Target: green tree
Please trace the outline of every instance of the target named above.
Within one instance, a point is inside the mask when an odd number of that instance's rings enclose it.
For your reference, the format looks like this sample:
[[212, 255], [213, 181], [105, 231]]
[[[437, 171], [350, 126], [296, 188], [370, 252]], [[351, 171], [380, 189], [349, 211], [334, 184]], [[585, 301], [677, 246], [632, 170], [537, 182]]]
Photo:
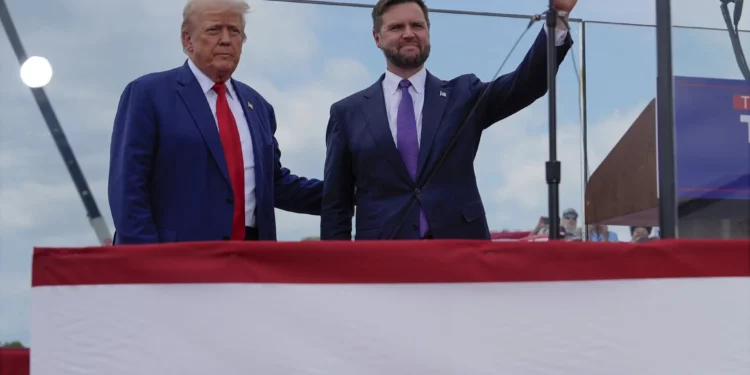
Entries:
[[13, 341], [11, 342], [3, 342], [0, 346], [4, 348], [25, 348], [25, 346], [19, 341]]

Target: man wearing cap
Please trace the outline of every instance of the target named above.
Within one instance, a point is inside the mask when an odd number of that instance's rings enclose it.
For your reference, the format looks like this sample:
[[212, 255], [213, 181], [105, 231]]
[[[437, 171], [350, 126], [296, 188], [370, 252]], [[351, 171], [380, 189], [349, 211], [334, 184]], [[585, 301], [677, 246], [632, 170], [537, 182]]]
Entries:
[[582, 238], [582, 231], [577, 225], [578, 214], [576, 210], [572, 208], [567, 208], [569, 209], [564, 210], [562, 216], [561, 225], [564, 229], [568, 236], [574, 237], [579, 239]]

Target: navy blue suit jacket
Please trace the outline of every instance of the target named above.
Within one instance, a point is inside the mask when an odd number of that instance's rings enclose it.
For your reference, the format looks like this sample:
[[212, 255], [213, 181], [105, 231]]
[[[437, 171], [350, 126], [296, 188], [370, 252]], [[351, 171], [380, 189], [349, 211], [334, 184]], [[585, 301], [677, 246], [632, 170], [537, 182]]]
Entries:
[[[114, 124], [111, 146], [109, 181], [109, 202], [116, 230], [114, 244], [137, 244], [184, 241], [209, 241], [229, 239], [233, 213], [233, 195], [218, 129], [209, 105], [199, 83], [186, 63], [178, 68], [141, 77], [128, 84], [121, 97]], [[277, 127], [273, 108], [257, 91], [233, 79], [232, 84], [242, 105], [252, 139], [255, 164], [256, 221], [260, 240], [276, 240], [275, 207], [291, 212], [320, 215], [323, 182], [293, 175], [281, 166], [279, 147], [274, 135]]]
[[[321, 227], [321, 240], [351, 240], [351, 221], [356, 204], [356, 240], [395, 239], [418, 239], [419, 204], [408, 209], [413, 200], [418, 200], [426, 215], [434, 238], [475, 239], [489, 239], [490, 235], [474, 172], [474, 161], [483, 131], [491, 125], [525, 108], [547, 92], [546, 35], [543, 29], [517, 70], [489, 83], [482, 82], [474, 75], [464, 75], [449, 81], [442, 81], [428, 72], [426, 81], [421, 140], [416, 181], [412, 180], [394, 143], [387, 117], [381, 79], [371, 86], [332, 105], [326, 137], [327, 147]], [[489, 84], [490, 89], [427, 186], [426, 181], [481, 94]], [[562, 61], [572, 44], [569, 34], [565, 43], [557, 48], [558, 62]]]

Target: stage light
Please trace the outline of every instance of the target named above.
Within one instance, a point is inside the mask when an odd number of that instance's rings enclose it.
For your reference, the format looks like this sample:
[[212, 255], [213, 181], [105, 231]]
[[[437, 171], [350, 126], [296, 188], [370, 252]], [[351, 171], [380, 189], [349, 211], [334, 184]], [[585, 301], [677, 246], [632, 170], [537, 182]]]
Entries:
[[31, 88], [39, 88], [47, 85], [51, 80], [53, 73], [52, 68], [48, 60], [42, 57], [36, 56], [32, 56], [25, 61], [22, 65], [20, 71], [21, 78], [24, 83]]

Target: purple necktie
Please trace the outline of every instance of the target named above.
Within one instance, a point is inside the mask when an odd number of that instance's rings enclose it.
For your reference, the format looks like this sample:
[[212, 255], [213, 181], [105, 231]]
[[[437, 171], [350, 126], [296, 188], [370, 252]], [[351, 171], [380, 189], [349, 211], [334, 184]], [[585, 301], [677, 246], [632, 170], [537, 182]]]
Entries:
[[[397, 147], [407, 168], [413, 180], [416, 180], [416, 176], [419, 152], [419, 148], [415, 115], [413, 101], [411, 96], [408, 90], [411, 85], [410, 80], [403, 80], [398, 84], [402, 91], [402, 98], [398, 108], [397, 123]], [[420, 237], [422, 237], [427, 233], [429, 229], [425, 214], [420, 207]]]

